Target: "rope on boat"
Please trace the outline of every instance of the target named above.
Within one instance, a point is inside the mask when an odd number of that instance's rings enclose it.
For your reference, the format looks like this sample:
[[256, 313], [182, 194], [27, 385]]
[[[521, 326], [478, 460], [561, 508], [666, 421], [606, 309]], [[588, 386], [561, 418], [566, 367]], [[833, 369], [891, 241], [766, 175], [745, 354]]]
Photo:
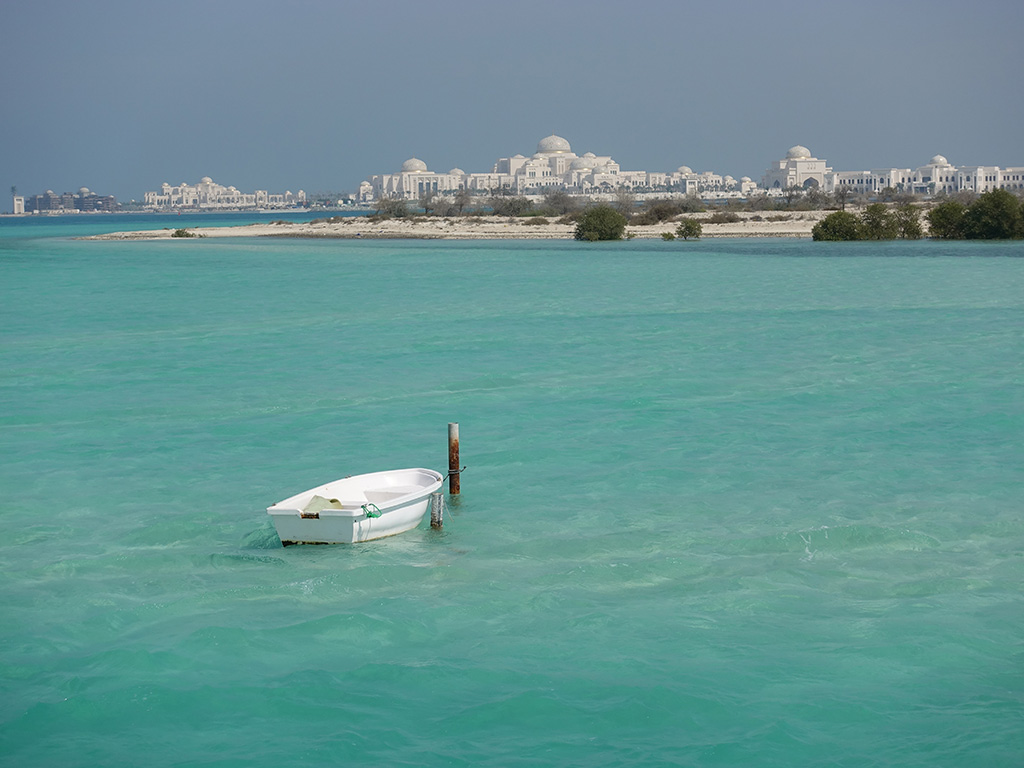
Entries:
[[376, 518], [380, 517], [382, 513], [377, 505], [373, 503], [368, 503], [361, 506], [361, 508], [368, 518]]

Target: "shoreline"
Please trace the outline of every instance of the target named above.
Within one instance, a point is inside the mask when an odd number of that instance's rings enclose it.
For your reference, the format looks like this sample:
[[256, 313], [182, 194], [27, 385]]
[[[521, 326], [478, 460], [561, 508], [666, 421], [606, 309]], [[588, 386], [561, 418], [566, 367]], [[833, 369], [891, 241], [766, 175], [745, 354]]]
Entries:
[[[335, 221], [307, 222], [279, 222], [222, 227], [191, 227], [186, 230], [197, 237], [265, 237], [339, 239], [450, 239], [454, 240], [489, 239], [573, 239], [575, 224], [533, 224], [531, 218], [514, 218], [490, 216], [445, 218], [424, 217], [371, 221], [366, 217], [357, 216]], [[814, 224], [833, 211], [800, 211], [784, 214], [772, 211], [767, 214], [739, 213], [740, 221], [728, 223], [710, 223], [706, 221], [714, 212], [685, 215], [681, 218], [693, 218], [701, 222], [703, 229], [701, 238], [752, 237], [810, 238]], [[169, 227], [158, 230], [125, 231], [84, 237], [79, 239], [92, 240], [148, 240], [171, 239], [175, 229]], [[661, 239], [664, 232], [674, 233], [679, 222], [678, 218], [658, 224], [626, 226], [627, 236], [639, 239]], [[184, 237], [172, 239], [190, 240], [194, 238]]]

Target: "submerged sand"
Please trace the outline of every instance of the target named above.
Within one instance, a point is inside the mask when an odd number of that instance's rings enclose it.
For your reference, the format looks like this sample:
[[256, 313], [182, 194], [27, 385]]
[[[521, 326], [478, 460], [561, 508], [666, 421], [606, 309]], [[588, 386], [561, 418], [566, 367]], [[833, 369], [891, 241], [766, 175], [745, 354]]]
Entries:
[[[574, 225], [553, 223], [535, 224], [536, 218], [480, 217], [427, 217], [373, 221], [366, 217], [349, 217], [332, 221], [306, 222], [278, 222], [227, 227], [207, 227], [189, 228], [188, 233], [204, 237], [370, 238], [393, 239], [573, 239]], [[702, 222], [704, 238], [723, 237], [810, 237], [813, 225], [831, 211], [808, 211], [784, 214], [774, 213], [758, 214], [740, 212], [741, 221], [717, 224], [708, 222], [711, 213], [688, 215]], [[128, 231], [93, 236], [85, 239], [112, 240], [142, 240], [171, 238], [175, 230], [167, 227], [160, 230]], [[660, 239], [663, 233], [673, 233], [678, 225], [676, 220], [653, 225], [629, 225], [626, 234], [637, 238]]]

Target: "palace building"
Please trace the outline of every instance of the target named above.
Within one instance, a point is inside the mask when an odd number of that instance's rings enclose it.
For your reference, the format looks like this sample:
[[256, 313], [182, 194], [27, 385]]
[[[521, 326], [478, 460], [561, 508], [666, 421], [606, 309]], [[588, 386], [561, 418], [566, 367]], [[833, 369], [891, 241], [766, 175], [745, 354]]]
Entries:
[[927, 197], [966, 191], [981, 193], [997, 189], [1024, 191], [1024, 167], [1013, 167], [1002, 169], [997, 166], [953, 166], [943, 155], [936, 155], [927, 163], [915, 169], [905, 168], [885, 168], [866, 171], [834, 171], [822, 160], [815, 158], [806, 147], [798, 145], [789, 149], [785, 158], [774, 163], [765, 173], [762, 180], [762, 187], [770, 192], [795, 187], [806, 189], [818, 188], [830, 193], [842, 188], [850, 189], [860, 194], [870, 195], [887, 188]]
[[1001, 189], [1017, 192], [1024, 191], [1024, 167], [1001, 168], [997, 166], [953, 166], [943, 155], [935, 155], [929, 162], [915, 169], [903, 168], [875, 169], [870, 171], [836, 172], [828, 179], [828, 190], [832, 191], [844, 187], [868, 194], [888, 188], [924, 196], [970, 191], [978, 193]]
[[724, 177], [710, 172], [695, 173], [685, 165], [673, 172], [623, 171], [611, 156], [591, 153], [576, 154], [567, 140], [557, 135], [551, 135], [540, 140], [534, 153], [529, 157], [519, 154], [498, 159], [489, 172], [467, 173], [458, 167], [446, 172], [430, 172], [426, 163], [415, 157], [405, 161], [398, 173], [373, 175], [359, 186], [358, 200], [364, 203], [387, 198], [417, 200], [428, 194], [452, 194], [462, 191], [479, 194], [505, 193], [518, 195], [541, 194], [554, 190], [563, 190], [573, 194], [615, 193], [619, 188], [637, 192], [660, 192], [690, 194], [752, 189], [755, 185], [746, 176], [739, 182], [729, 176]]
[[50, 190], [38, 195], [14, 198], [14, 213], [70, 213], [93, 212], [99, 211], [110, 212], [118, 210], [119, 206], [114, 196], [102, 196], [94, 193], [86, 187], [81, 187], [77, 193], [67, 193], [57, 194]]
[[252, 193], [244, 193], [232, 186], [224, 186], [214, 182], [209, 176], [202, 178], [198, 184], [192, 185], [185, 183], [175, 186], [164, 183], [159, 191], [149, 191], [144, 194], [144, 202], [147, 207], [158, 209], [192, 208], [197, 209], [272, 208], [288, 208], [302, 205], [306, 198], [304, 191], [300, 190], [296, 195], [289, 191], [282, 194], [270, 194], [265, 190], [257, 190]]
[[766, 172], [762, 181], [762, 187], [767, 190], [800, 187], [804, 189], [820, 188], [825, 185], [826, 177], [833, 169], [826, 167], [826, 161], [815, 158], [807, 148], [799, 144], [789, 149], [785, 158], [774, 163]]

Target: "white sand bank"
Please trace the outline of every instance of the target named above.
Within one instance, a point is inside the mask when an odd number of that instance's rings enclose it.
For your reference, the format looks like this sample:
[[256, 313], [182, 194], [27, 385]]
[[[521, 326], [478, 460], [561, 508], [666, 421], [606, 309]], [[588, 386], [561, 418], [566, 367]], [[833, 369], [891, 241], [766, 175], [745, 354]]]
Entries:
[[[372, 222], [365, 217], [352, 217], [333, 222], [305, 223], [283, 222], [226, 227], [190, 228], [189, 232], [202, 237], [255, 237], [425, 239], [572, 239], [575, 227], [570, 224], [531, 224], [531, 218], [483, 217], [394, 219]], [[807, 211], [784, 214], [776, 213], [757, 214], [741, 213], [739, 222], [715, 224], [707, 221], [711, 213], [692, 214], [703, 224], [703, 237], [810, 237], [813, 225], [829, 211]], [[119, 232], [82, 238], [104, 240], [134, 240], [170, 238], [175, 230], [168, 228], [159, 230]], [[678, 222], [672, 221], [654, 225], [629, 225], [626, 234], [639, 238], [661, 238], [663, 232], [675, 232]]]

